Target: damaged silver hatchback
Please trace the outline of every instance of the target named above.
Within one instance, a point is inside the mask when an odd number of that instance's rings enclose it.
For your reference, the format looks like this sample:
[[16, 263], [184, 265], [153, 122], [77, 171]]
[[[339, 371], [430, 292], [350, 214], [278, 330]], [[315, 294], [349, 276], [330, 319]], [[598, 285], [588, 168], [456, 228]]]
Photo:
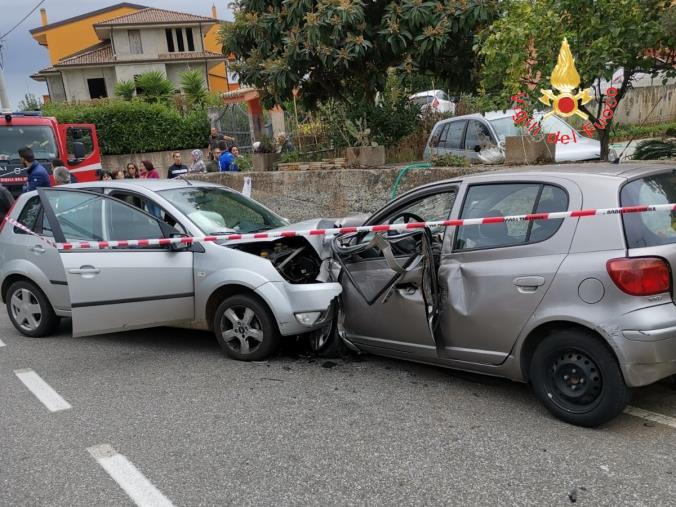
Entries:
[[[399, 234], [356, 233], [334, 239], [334, 256], [341, 265], [342, 303], [338, 320], [339, 336], [354, 350], [530, 382], [538, 397], [557, 418], [581, 426], [598, 426], [618, 415], [629, 401], [631, 388], [650, 384], [676, 373], [676, 309], [673, 298], [673, 269], [676, 257], [676, 221], [671, 213], [650, 213], [525, 222], [508, 222], [438, 229], [417, 229]], [[365, 225], [498, 216], [676, 202], [676, 169], [671, 165], [591, 165], [542, 167], [530, 171], [489, 173], [427, 185], [403, 195], [364, 221]]]

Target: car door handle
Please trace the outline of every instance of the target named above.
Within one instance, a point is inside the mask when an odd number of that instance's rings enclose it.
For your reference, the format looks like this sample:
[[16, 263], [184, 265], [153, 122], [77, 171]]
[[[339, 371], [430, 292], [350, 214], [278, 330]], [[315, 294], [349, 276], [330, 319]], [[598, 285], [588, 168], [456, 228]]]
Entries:
[[44, 247], [40, 245], [36, 245], [31, 248], [30, 249], [31, 252], [38, 254], [42, 254], [46, 251]]
[[531, 291], [535, 291], [539, 287], [545, 284], [545, 278], [541, 276], [526, 276], [522, 277], [518, 277], [513, 280], [513, 284], [520, 289], [526, 289]]
[[93, 266], [82, 266], [79, 268], [72, 268], [68, 270], [69, 274], [94, 275], [100, 273], [100, 269], [96, 268]]

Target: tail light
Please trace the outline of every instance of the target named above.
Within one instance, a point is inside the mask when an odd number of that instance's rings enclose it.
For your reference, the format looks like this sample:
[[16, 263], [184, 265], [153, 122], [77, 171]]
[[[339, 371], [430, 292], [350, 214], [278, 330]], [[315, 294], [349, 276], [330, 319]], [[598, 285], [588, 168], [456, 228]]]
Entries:
[[635, 258], [621, 258], [609, 260], [606, 265], [609, 275], [618, 288], [628, 294], [636, 296], [649, 296], [671, 291], [671, 274], [669, 264], [664, 259], [657, 257], [639, 257]]
[[7, 221], [5, 218], [10, 216], [11, 213], [16, 204], [16, 201], [14, 201], [11, 205], [5, 216], [6, 217], [1, 220], [0, 221], [0, 233], [1, 233]]

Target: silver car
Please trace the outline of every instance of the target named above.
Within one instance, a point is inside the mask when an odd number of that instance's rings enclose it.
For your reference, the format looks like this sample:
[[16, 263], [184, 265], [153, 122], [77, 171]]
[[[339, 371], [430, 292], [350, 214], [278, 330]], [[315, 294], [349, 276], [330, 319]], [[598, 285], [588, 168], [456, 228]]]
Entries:
[[[525, 129], [521, 129], [513, 123], [514, 110], [509, 110], [475, 114], [455, 117], [438, 122], [431, 133], [424, 151], [424, 159], [429, 160], [435, 156], [452, 155], [461, 156], [476, 162], [498, 163], [504, 161], [504, 143], [507, 137], [529, 136]], [[542, 133], [557, 135], [560, 141], [556, 143], [555, 162], [572, 162], [590, 160], [598, 160], [600, 156], [600, 142], [584, 136], [563, 120], [555, 116], [542, 120], [542, 113], [536, 113], [535, 118], [541, 121]], [[611, 161], [617, 158], [617, 154], [612, 149], [608, 156]], [[561, 136], [565, 136], [561, 143]]]
[[114, 180], [43, 189], [20, 196], [9, 216], [32, 231], [33, 235], [5, 222], [0, 232], [0, 283], [2, 300], [16, 329], [27, 336], [44, 336], [54, 331], [61, 317], [71, 317], [74, 336], [80, 336], [167, 325], [213, 330], [225, 353], [240, 360], [259, 360], [274, 352], [283, 336], [309, 333], [318, 341], [332, 315], [332, 303], [342, 290], [339, 284], [329, 282], [327, 261], [317, 255], [321, 238], [284, 238], [272, 241], [240, 242], [236, 244], [199, 243], [158, 247], [58, 250], [43, 241], [70, 242], [164, 238], [179, 235], [196, 236], [208, 234], [257, 232], [279, 228], [309, 228], [317, 223], [304, 223], [288, 226], [288, 222], [261, 205], [235, 191], [214, 184], [172, 180]]
[[[676, 373], [676, 315], [672, 273], [676, 267], [676, 214], [645, 213], [528, 222], [518, 221], [435, 229], [416, 229], [400, 234], [357, 233], [334, 239], [335, 258], [341, 263], [342, 301], [337, 328], [346, 345], [354, 350], [503, 377], [531, 383], [538, 398], [560, 419], [583, 426], [597, 426], [618, 415], [629, 401], [631, 388], [650, 384]], [[366, 220], [366, 225], [500, 216], [676, 202], [676, 165], [587, 164], [578, 166], [543, 166], [516, 172], [492, 172], [422, 186], [398, 198]]]

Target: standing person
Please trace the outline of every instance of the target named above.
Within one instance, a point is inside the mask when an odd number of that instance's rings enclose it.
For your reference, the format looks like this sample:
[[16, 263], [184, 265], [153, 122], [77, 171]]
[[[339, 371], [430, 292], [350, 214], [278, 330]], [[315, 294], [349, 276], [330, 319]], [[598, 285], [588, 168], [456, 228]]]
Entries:
[[113, 179], [111, 172], [107, 171], [103, 171], [101, 175], [101, 181], [108, 181]]
[[[209, 156], [210, 160], [218, 160], [218, 157], [215, 157], [214, 151], [219, 145], [221, 141], [227, 141], [234, 142], [235, 140], [234, 138], [220, 133], [216, 127], [212, 127], [210, 132], [209, 141]], [[223, 151], [222, 147], [220, 151]]]
[[48, 172], [41, 164], [36, 161], [32, 149], [28, 147], [23, 147], [18, 152], [22, 165], [27, 168], [27, 183], [25, 187], [25, 191], [28, 192], [35, 190], [40, 187], [50, 187], [51, 185]]
[[14, 203], [14, 199], [10, 191], [4, 187], [5, 186], [0, 185], [0, 226]]
[[190, 168], [188, 172], [195, 173], [201, 173], [206, 172], [206, 165], [203, 159], [203, 154], [202, 150], [196, 149], [191, 152], [191, 154], [193, 159], [193, 163]]
[[[59, 158], [52, 159], [52, 172], [56, 180], [57, 169], [62, 168], [66, 171], [69, 177], [69, 181], [65, 182], [66, 183], [61, 182], [60, 184], [74, 183], [78, 183], [76, 176], [69, 170], [65, 167], [65, 163]], [[65, 181], [65, 177], [62, 175], [62, 181]], [[63, 171], [58, 171], [61, 172], [63, 175]]]
[[112, 174], [114, 180], [115, 179], [124, 179], [126, 178], [124, 170], [120, 169], [116, 169], [118, 170], [114, 170]]
[[136, 179], [140, 177], [139, 170], [138, 166], [133, 162], [129, 162], [126, 167], [126, 178], [131, 179]]
[[140, 178], [145, 179], [158, 179], [160, 178], [159, 174], [151, 162], [147, 160], [143, 160], [141, 164], [140, 171]]
[[71, 179], [71, 175], [67, 168], [63, 166], [55, 166], [53, 172], [55, 182], [55, 186], [65, 185], [72, 183]]
[[237, 165], [236, 160], [239, 155], [238, 147], [232, 146], [229, 150], [222, 153], [219, 159], [220, 172], [238, 172], [239, 170]]
[[188, 172], [188, 167], [182, 163], [182, 157], [180, 152], [174, 152], [172, 155], [173, 163], [168, 169], [167, 177], [170, 179], [186, 175]]
[[219, 158], [221, 154], [221, 149], [217, 147], [212, 151], [213, 158], [206, 166], [207, 172], [220, 172], [219, 162]]

